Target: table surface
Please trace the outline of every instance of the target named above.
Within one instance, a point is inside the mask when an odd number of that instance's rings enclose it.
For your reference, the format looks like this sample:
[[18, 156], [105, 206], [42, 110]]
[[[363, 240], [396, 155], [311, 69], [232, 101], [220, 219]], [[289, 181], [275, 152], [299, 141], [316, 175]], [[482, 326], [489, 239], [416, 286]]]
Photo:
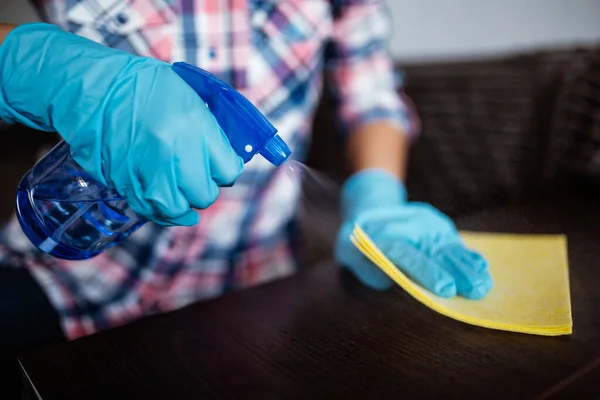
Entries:
[[569, 337], [543, 337], [489, 330], [460, 323], [431, 311], [398, 289], [382, 293], [369, 290], [331, 263], [316, 265], [290, 278], [188, 307], [172, 313], [150, 317], [121, 328], [36, 351], [21, 358], [22, 368], [43, 400], [106, 399], [112, 398], [177, 399], [217, 398], [221, 399], [310, 398], [416, 398], [446, 397], [453, 398], [581, 398], [595, 390], [595, 378], [600, 377], [600, 272], [597, 265], [600, 261], [600, 210], [597, 197], [573, 196], [524, 202], [517, 205], [492, 208], [456, 218], [458, 228], [470, 230], [525, 233], [566, 233], [568, 240], [574, 331]]

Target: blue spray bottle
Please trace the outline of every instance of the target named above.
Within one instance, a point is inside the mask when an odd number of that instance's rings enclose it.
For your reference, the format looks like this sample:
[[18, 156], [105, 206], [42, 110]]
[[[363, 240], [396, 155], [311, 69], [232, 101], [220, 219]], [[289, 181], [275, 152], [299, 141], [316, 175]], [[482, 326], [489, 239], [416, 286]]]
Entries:
[[[115, 190], [96, 181], [77, 164], [71, 156], [69, 146], [63, 141], [42, 158], [21, 180], [17, 193], [17, 216], [23, 230], [32, 243], [41, 250], [58, 258], [74, 260], [89, 259], [121, 241], [147, 222], [135, 213]], [[228, 138], [233, 148], [246, 164], [258, 153], [277, 167], [287, 160], [291, 153], [285, 142], [277, 135], [277, 131], [261, 113], [240, 93], [208, 72], [186, 63], [174, 63], [172, 69], [192, 87], [208, 106]]]

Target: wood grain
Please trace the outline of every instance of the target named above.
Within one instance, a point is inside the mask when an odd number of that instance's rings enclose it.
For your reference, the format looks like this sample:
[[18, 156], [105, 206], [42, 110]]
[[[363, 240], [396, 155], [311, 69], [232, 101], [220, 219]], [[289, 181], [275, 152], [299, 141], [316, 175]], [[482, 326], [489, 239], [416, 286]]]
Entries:
[[[600, 257], [600, 214], [597, 197], [582, 196], [547, 197], [458, 217], [457, 222], [462, 229], [531, 233], [564, 233], [568, 234], [574, 326], [574, 334], [569, 337], [548, 338], [488, 330], [463, 324], [434, 313], [399, 290], [380, 293], [363, 287], [332, 263], [314, 265], [294, 277], [167, 314], [144, 319], [128, 326], [26, 355], [20, 361], [44, 400], [131, 398], [160, 399], [214, 399], [389, 398], [532, 398], [536, 396], [556, 397], [580, 381], [577, 372], [600, 357], [600, 275], [597, 270]], [[577, 393], [598, 392], [589, 378], [589, 383], [577, 388]]]

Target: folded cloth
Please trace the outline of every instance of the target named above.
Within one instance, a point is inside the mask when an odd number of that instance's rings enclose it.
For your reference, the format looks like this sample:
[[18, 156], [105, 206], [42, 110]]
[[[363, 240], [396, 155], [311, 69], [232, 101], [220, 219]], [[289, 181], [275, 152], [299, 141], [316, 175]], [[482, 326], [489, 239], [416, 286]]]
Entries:
[[408, 293], [428, 307], [444, 315], [469, 324], [495, 329], [538, 335], [554, 336], [572, 334], [572, 326], [566, 237], [562, 235], [523, 235], [461, 232], [461, 236], [467, 246], [479, 252], [488, 260], [490, 273], [496, 283], [486, 297], [480, 300], [470, 300], [459, 296], [444, 298], [435, 295], [412, 281], [396, 267], [377, 247], [361, 227], [357, 224], [351, 236], [352, 243], [367, 257]]

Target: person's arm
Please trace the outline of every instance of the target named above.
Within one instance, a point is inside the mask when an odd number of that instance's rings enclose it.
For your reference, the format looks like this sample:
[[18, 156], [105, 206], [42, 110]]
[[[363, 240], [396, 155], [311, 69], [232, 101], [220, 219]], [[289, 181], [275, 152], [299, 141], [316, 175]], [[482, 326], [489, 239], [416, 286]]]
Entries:
[[363, 0], [342, 6], [335, 18], [332, 45], [327, 55], [326, 65], [331, 89], [338, 106], [340, 123], [345, 137], [345, 149], [351, 173], [374, 168], [386, 170], [404, 181], [410, 140], [418, 132], [418, 119], [410, 101], [401, 95], [397, 86], [394, 69], [387, 47], [387, 40], [389, 33], [389, 21], [382, 0]]
[[349, 164], [349, 168], [354, 172], [372, 168], [382, 169], [387, 171], [404, 181], [406, 176], [406, 171], [408, 155], [409, 143], [406, 133], [401, 131], [395, 126], [389, 123], [383, 122], [374, 122], [365, 125], [359, 128], [349, 136], [346, 146], [346, 154]]
[[6, 37], [15, 27], [15, 25], [9, 24], [0, 24], [0, 44], [1, 46], [3, 42]]
[[479, 299], [485, 296], [493, 284], [487, 268], [487, 261], [480, 255], [465, 247], [453, 222], [431, 205], [409, 202], [403, 181], [406, 167], [408, 143], [418, 130], [418, 121], [409, 100], [403, 97], [395, 82], [392, 62], [387, 50], [388, 18], [382, 0], [357, 0], [344, 5], [334, 24], [333, 50], [328, 60], [334, 91], [339, 102], [340, 118], [345, 129], [348, 160], [354, 174], [344, 183], [341, 194], [343, 221], [335, 248], [336, 259], [341, 265], [350, 269], [360, 281], [375, 289], [387, 289], [393, 284], [389, 277], [365, 257], [356, 247], [351, 238], [357, 224], [390, 261], [406, 275], [438, 296], [447, 297], [458, 295], [471, 299]]

